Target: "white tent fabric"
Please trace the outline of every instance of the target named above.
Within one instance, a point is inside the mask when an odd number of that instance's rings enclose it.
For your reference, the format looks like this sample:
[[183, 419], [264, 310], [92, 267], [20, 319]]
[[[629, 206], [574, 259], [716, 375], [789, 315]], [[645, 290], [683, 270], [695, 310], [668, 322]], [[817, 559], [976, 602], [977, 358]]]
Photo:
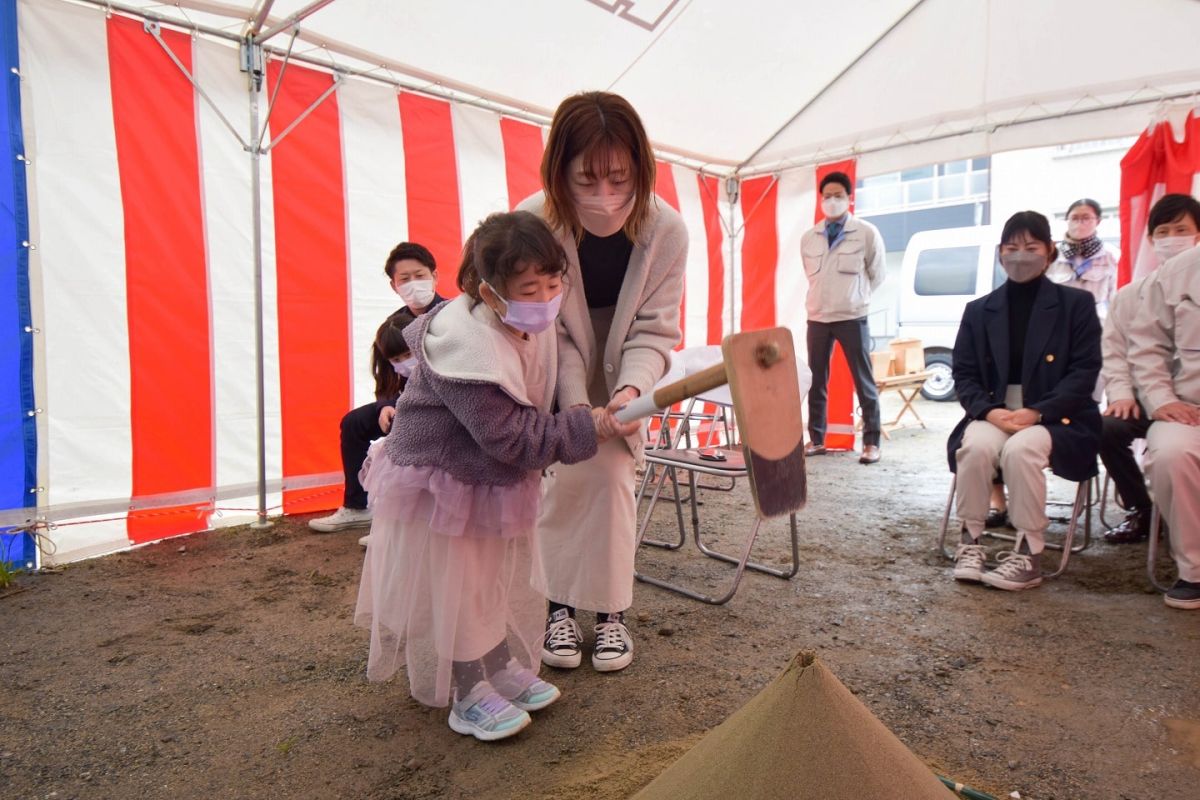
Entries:
[[[1153, 114], [1159, 97], [1197, 91], [1200, 77], [1186, 32], [1200, 29], [1195, 0], [1093, 1], [1081, 21], [1077, 3], [1023, 0], [881, 0], [838, 5], [764, 0], [531, 0], [419, 3], [377, 0], [178, 1], [18, 0], [22, 103], [30, 182], [30, 296], [35, 332], [37, 507], [0, 510], [0, 524], [55, 523], [48, 563], [68, 561], [212, 524], [241, 519], [255, 499], [258, 426], [254, 368], [263, 365], [265, 504], [299, 512], [338, 502], [337, 422], [345, 409], [371, 399], [365, 356], [376, 325], [397, 303], [379, 274], [383, 255], [399, 239], [438, 235], [440, 262], [451, 279], [461, 239], [484, 214], [513, 205], [515, 168], [530, 191], [548, 114], [564, 96], [583, 89], [611, 89], [629, 97], [670, 164], [660, 165], [659, 193], [679, 209], [691, 234], [683, 314], [684, 346], [713, 345], [733, 331], [783, 323], [803, 338], [806, 281], [799, 265], [799, 237], [814, 221], [816, 163], [858, 154], [858, 174], [1020, 146], [1137, 132]], [[261, 157], [263, 361], [254, 352], [254, 232], [249, 157], [229, 128], [248, 140], [249, 93], [235, 43], [263, 10], [273, 71], [289, 46], [288, 17], [320, 6], [301, 21], [285, 86], [329, 86], [329, 100], [306, 120], [323, 119], [315, 160], [283, 169], [282, 148]], [[181, 182], [175, 194], [199, 200], [194, 211], [163, 205], [162, 228], [196, 234], [184, 287], [201, 287], [191, 305], [208, 337], [164, 315], [181, 291], [134, 263], [147, 235], [129, 221], [146, 219], [146, 202], [126, 182], [172, 166]], [[180, 423], [199, 425], [201, 452], [192, 455], [153, 425], [154, 367], [170, 380], [196, 384]], [[116, 100], [134, 92], [136, 112], [179, 116], [156, 133], [197, 160], [190, 173], [132, 134]], [[328, 261], [300, 277], [334, 279], [320, 286], [296, 283], [297, 258], [283, 253], [303, 214], [314, 214]], [[322, 306], [321, 322], [332, 345], [313, 356], [295, 336], [297, 300]], [[428, 169], [426, 147], [438, 148], [448, 177], [436, 204], [414, 191], [413, 172]], [[168, 532], [122, 515], [182, 508], [193, 518]], [[330, 209], [306, 200], [300, 179], [327, 167]], [[153, 349], [173, 336], [193, 338], [177, 372]], [[192, 476], [164, 482], [156, 459], [165, 451]], [[272, 118], [267, 143], [314, 98], [292, 97], [290, 116]], [[165, 329], [147, 334], [134, 308], [149, 308]], [[166, 44], [129, 15], [161, 20]], [[166, 50], [187, 61], [200, 91], [188, 84]], [[723, 177], [747, 176], [732, 203]], [[402, 119], [406, 102], [437, 119]], [[526, 150], [509, 152], [514, 121]], [[1004, 126], [1004, 114], [1045, 122]], [[442, 209], [435, 227], [422, 217], [432, 204]], [[265, 118], [269, 84], [255, 102]], [[291, 134], [298, 141], [315, 122], [306, 121]], [[298, 380], [305, 396], [287, 401]], [[112, 520], [68, 525], [98, 515]], [[1097, 104], [1115, 108], [1076, 115]], [[279, 226], [280, 208], [294, 220]]]
[[[469, 0], [417, 3], [389, 0], [277, 1], [177, 0], [178, 10], [143, 0], [111, 4], [149, 9], [161, 16], [238, 32], [264, 5], [269, 8], [268, 31], [312, 5], [321, 6], [299, 24], [300, 49], [321, 60], [369, 70], [454, 99], [474, 98], [543, 121], [563, 97], [579, 90], [606, 89], [623, 94], [639, 109], [658, 147], [716, 172], [755, 173], [860, 156], [859, 175], [1015, 148], [1136, 134], [1144, 127], [1157, 102], [1188, 99], [1200, 91], [1200, 66], [1195, 57], [1200, 4], [1192, 0], [1090, 0], [867, 0], [838, 4], [800, 0], [519, 0], [503, 3]], [[269, 43], [284, 47], [286, 35], [276, 35]]]

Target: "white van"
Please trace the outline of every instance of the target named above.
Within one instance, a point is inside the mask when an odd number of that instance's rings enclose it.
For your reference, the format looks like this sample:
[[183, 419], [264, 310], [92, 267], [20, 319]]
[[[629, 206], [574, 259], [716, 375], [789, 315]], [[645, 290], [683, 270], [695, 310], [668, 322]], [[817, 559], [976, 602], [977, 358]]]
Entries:
[[970, 300], [988, 293], [1003, 283], [1005, 277], [997, 258], [1000, 229], [994, 225], [919, 232], [913, 235], [905, 251], [902, 266], [898, 319], [898, 337], [920, 339], [924, 348], [926, 368], [934, 373], [924, 384], [922, 395], [928, 399], [946, 401], [955, 399], [951, 365], [951, 354], [965, 306]]

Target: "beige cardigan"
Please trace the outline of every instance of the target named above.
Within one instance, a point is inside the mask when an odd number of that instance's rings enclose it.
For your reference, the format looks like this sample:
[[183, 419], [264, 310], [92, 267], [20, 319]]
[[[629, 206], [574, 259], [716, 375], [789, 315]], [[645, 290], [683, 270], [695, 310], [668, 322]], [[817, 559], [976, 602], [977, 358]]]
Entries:
[[[655, 196], [639, 242], [635, 242], [616, 307], [610, 333], [602, 354], [606, 383], [610, 396], [617, 388], [628, 385], [646, 395], [667, 370], [671, 351], [681, 339], [679, 316], [683, 290], [688, 238], [681, 216]], [[597, 356], [597, 344], [583, 289], [577, 246], [570, 231], [555, 231], [568, 256], [567, 287], [558, 322], [558, 403], [560, 408], [590, 404], [587, 389], [589, 372]], [[523, 201], [518, 208], [544, 217], [544, 193], [539, 193]]]

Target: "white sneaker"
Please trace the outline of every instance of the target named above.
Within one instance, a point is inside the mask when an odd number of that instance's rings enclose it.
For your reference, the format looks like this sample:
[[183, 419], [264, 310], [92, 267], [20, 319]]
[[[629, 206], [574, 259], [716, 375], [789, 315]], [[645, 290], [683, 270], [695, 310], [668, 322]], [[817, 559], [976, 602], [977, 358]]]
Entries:
[[535, 711], [546, 707], [556, 701], [561, 695], [560, 689], [541, 679], [532, 671], [524, 667], [514, 658], [509, 661], [505, 669], [491, 675], [489, 679], [497, 694], [511, 702], [514, 706], [525, 711]]
[[986, 560], [986, 549], [981, 545], [966, 542], [959, 544], [954, 557], [955, 563], [953, 574], [954, 580], [969, 582], [982, 582]]
[[370, 534], [362, 536], [358, 540], [358, 544], [362, 547], [366, 548], [368, 546], [370, 539]]
[[595, 642], [592, 655], [592, 666], [600, 672], [618, 671], [628, 666], [633, 660], [633, 646], [631, 637], [620, 615], [605, 615], [606, 621], [598, 623], [595, 627]]
[[576, 621], [565, 608], [560, 608], [553, 613], [548, 621], [542, 649], [542, 662], [549, 666], [565, 669], [577, 668], [581, 662], [582, 631]]
[[530, 715], [499, 695], [487, 681], [480, 681], [464, 698], [454, 700], [449, 717], [449, 727], [459, 734], [470, 735], [482, 741], [493, 741], [514, 735], [532, 722]]
[[311, 530], [323, 533], [333, 532], [356, 527], [365, 527], [370, 525], [372, 518], [372, 513], [370, 509], [352, 509], [341, 506], [337, 511], [325, 517], [310, 520], [308, 524]]

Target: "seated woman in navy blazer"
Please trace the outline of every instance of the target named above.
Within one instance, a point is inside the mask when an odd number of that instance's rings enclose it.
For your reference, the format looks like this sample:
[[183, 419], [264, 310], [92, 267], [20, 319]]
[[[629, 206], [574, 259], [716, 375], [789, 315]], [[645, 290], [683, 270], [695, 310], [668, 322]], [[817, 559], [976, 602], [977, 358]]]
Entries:
[[[1101, 329], [1093, 297], [1085, 291], [1052, 283], [1044, 274], [1057, 255], [1048, 220], [1038, 212], [1024, 211], [1009, 218], [1003, 229], [998, 257], [1009, 279], [994, 291], [967, 304], [953, 351], [953, 375], [958, 396], [966, 414], [951, 434], [948, 444], [949, 467], [957, 474], [956, 505], [963, 529], [955, 560], [954, 578], [1009, 590], [1031, 588], [1041, 584], [1040, 560], [1047, 524], [1045, 467], [1067, 480], [1082, 481], [1097, 475], [1097, 457], [1101, 433], [1101, 416], [1093, 395], [1101, 363]], [[1009, 516], [1018, 536], [1012, 552], [1000, 554], [997, 568], [986, 570], [986, 552], [979, 542], [987, 517], [989, 492], [998, 468], [1009, 491]]]

